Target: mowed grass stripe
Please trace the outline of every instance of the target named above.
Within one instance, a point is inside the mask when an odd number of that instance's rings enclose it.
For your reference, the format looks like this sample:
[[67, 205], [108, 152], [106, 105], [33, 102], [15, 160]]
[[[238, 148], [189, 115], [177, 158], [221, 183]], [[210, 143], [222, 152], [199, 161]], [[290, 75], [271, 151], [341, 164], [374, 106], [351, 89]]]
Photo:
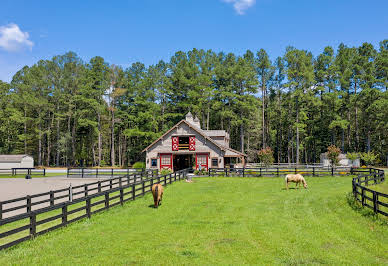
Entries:
[[166, 188], [162, 205], [157, 209], [150, 208], [153, 198], [150, 194], [133, 202], [129, 202], [122, 207], [116, 207], [87, 219], [21, 244], [11, 249], [0, 252], [0, 264], [117, 264], [268, 264], [300, 264], [304, 263], [349, 264], [388, 264], [388, 227], [384, 221], [376, 221], [354, 210], [349, 206], [346, 196], [351, 190], [351, 177], [311, 177], [307, 179], [309, 190], [297, 189], [284, 190], [284, 178], [199, 178], [193, 183], [178, 182]]

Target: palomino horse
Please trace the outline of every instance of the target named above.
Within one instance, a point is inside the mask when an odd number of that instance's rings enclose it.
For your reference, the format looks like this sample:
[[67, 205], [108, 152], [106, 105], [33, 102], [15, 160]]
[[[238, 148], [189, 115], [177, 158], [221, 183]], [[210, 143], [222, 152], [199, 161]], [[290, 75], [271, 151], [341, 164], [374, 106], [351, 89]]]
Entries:
[[152, 192], [154, 200], [154, 207], [157, 208], [158, 208], [159, 205], [161, 205], [161, 202], [163, 194], [163, 186], [160, 184], [154, 184], [152, 187]]
[[288, 184], [289, 182], [293, 182], [296, 183], [296, 187], [298, 188], [300, 183], [303, 183], [304, 188], [307, 188], [307, 184], [305, 180], [301, 174], [287, 174], [285, 178], [286, 188], [288, 191]]

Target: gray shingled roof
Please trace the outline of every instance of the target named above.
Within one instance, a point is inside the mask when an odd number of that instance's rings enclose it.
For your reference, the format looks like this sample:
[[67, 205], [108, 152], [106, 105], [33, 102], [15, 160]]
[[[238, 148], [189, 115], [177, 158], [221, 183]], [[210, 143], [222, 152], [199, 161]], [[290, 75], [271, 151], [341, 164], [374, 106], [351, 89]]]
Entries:
[[210, 137], [211, 136], [226, 136], [226, 131], [224, 130], [202, 130], [206, 135]]
[[0, 163], [6, 163], [19, 162], [25, 157], [30, 155], [0, 155]]

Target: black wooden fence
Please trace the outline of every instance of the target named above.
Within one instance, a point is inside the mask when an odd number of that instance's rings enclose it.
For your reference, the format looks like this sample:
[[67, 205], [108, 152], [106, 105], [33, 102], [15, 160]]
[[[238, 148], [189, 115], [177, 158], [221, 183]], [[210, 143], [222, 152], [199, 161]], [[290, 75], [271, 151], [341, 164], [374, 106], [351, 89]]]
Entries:
[[[98, 177], [112, 177], [132, 174], [135, 173], [139, 174], [141, 172], [145, 171], [145, 169], [125, 169], [103, 168], [99, 169], [97, 168], [68, 168], [67, 171], [67, 177], [77, 177], [82, 178], [93, 177], [97, 178]], [[158, 173], [158, 169], [152, 169], [153, 173], [154, 172]]]
[[385, 175], [384, 171], [379, 169], [369, 168], [368, 171], [354, 171], [359, 175], [355, 178], [353, 178], [352, 183], [353, 193], [354, 197], [357, 201], [361, 202], [362, 206], [372, 209], [376, 214], [381, 214], [388, 217], [388, 194], [385, 194], [366, 187], [370, 185], [374, 185], [382, 183], [385, 179]]
[[[165, 186], [172, 183], [186, 178], [188, 170], [182, 170], [171, 174], [148, 178], [137, 181], [131, 182], [128, 176], [119, 177], [104, 181], [98, 182], [99, 185], [95, 188], [83, 191], [83, 197], [76, 199], [69, 199], [68, 201], [52, 205], [48, 207], [0, 220], [0, 250], [7, 248], [29, 239], [48, 232], [84, 218], [88, 218], [95, 213], [105, 210], [117, 205], [121, 205], [127, 201], [134, 200], [139, 197], [150, 191], [153, 184], [160, 183]], [[93, 194], [88, 193], [93, 190]], [[103, 188], [109, 188], [104, 191]]]
[[65, 188], [27, 196], [21, 197], [0, 202], [0, 219], [34, 211], [48, 207], [74, 199], [80, 198], [96, 193], [111, 189], [119, 186], [118, 182], [121, 178], [121, 182], [125, 181], [129, 183], [137, 182], [149, 178], [157, 176], [158, 172], [157, 170], [148, 170], [128, 175], [124, 175], [120, 177], [108, 179], [91, 183]]
[[25, 168], [13, 168], [11, 169], [0, 169], [0, 175], [9, 175], [13, 176], [18, 175], [26, 175], [35, 176], [33, 175], [45, 176], [46, 174], [46, 169]]
[[249, 177], [261, 177], [268, 176], [272, 177], [277, 176], [284, 176], [287, 174], [298, 174], [316, 176], [325, 176], [332, 175], [330, 176], [339, 175], [345, 175], [352, 174], [353, 168], [345, 167], [330, 168], [324, 167], [317, 167], [313, 167], [303, 168], [283, 168], [279, 167], [259, 168], [208, 168], [208, 176], [226, 176]]

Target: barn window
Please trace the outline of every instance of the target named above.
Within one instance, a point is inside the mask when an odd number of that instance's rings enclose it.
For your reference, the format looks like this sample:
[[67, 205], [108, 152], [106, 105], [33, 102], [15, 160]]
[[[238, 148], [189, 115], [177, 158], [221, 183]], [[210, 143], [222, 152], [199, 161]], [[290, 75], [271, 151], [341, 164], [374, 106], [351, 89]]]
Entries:
[[157, 167], [157, 159], [156, 158], [152, 158], [151, 161], [151, 167]]
[[171, 156], [169, 155], [162, 155], [161, 158], [161, 165], [171, 165]]
[[212, 158], [212, 167], [218, 167], [218, 158]]

